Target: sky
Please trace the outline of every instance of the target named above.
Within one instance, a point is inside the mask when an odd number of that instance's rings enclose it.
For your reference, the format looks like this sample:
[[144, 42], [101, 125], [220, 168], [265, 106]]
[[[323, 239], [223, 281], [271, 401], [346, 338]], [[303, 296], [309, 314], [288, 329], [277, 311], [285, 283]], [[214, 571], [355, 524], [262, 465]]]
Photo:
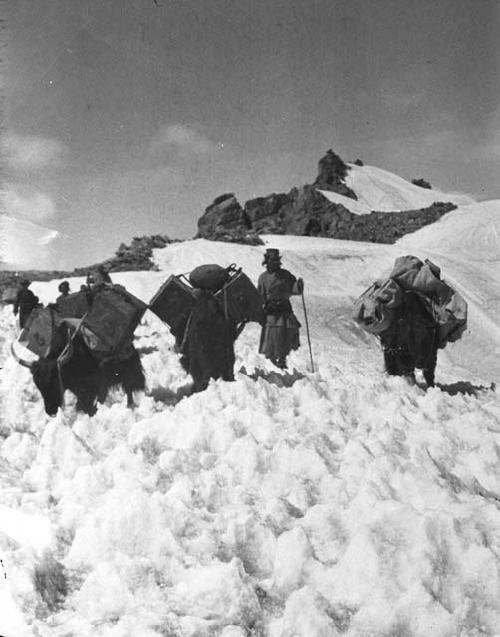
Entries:
[[233, 191], [240, 202], [314, 181], [318, 160], [330, 147], [347, 161], [358, 159], [408, 178], [424, 177], [441, 190], [468, 192], [480, 200], [500, 198], [499, 7], [497, 0], [287, 0], [36, 0], [18, 0], [2, 6], [4, 22], [3, 50], [2, 211], [62, 232], [57, 267], [85, 265], [111, 256], [121, 243], [146, 234], [166, 234], [173, 238], [192, 238], [205, 208], [220, 194]]

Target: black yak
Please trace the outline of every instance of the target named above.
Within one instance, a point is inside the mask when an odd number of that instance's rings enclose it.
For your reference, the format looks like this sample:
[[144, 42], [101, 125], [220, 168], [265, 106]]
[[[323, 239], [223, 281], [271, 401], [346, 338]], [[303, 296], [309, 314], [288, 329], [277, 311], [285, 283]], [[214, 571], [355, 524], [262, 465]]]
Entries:
[[227, 319], [211, 292], [203, 290], [197, 290], [197, 296], [190, 317], [184, 325], [182, 330], [176, 332], [177, 345], [182, 354], [180, 361], [185, 371], [192, 376], [195, 392], [203, 391], [208, 385], [210, 378], [230, 381], [234, 380], [234, 365], [235, 361], [234, 344], [237, 337], [237, 325], [232, 319]]
[[421, 369], [428, 388], [434, 386], [434, 381], [439, 339], [437, 326], [431, 311], [428, 305], [419, 293], [412, 291], [405, 291], [402, 302], [394, 311], [394, 316], [389, 328], [380, 334], [380, 338], [384, 354], [385, 367], [388, 374], [406, 376], [414, 381], [414, 369]]
[[33, 379], [43, 398], [46, 413], [51, 416], [55, 416], [59, 408], [63, 406], [63, 396], [66, 389], [70, 390], [77, 398], [76, 409], [91, 416], [95, 414], [98, 402], [103, 403], [113, 386], [121, 386], [127, 395], [127, 406], [134, 406], [133, 391], [145, 390], [145, 377], [139, 355], [131, 343], [127, 344], [121, 351], [121, 355], [110, 360], [100, 360], [94, 356], [80, 333], [76, 333], [72, 339], [67, 325], [63, 323], [56, 329], [67, 332], [66, 347], [57, 349], [46, 357], [40, 357], [37, 361], [29, 363], [18, 356], [13, 346], [12, 351], [19, 363], [30, 368]]

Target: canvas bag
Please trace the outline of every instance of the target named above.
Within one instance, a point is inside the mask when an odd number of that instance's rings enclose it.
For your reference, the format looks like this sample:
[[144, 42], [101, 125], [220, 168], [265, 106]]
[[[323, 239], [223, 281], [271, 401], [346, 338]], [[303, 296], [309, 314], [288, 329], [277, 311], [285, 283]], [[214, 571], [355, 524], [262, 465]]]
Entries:
[[394, 311], [401, 303], [403, 294], [400, 286], [392, 279], [388, 279], [383, 281], [377, 281], [370, 286], [354, 303], [353, 318], [363, 329], [373, 334], [379, 334], [386, 330], [390, 325], [393, 319]]

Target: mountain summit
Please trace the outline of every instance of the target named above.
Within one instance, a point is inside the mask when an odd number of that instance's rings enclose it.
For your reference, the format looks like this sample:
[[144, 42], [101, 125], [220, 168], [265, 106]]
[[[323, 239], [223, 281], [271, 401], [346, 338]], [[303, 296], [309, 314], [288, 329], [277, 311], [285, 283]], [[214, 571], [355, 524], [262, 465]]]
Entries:
[[218, 196], [199, 220], [197, 237], [209, 239], [255, 243], [256, 234], [291, 234], [305, 236], [316, 236], [384, 243], [393, 243], [401, 237], [434, 222], [458, 205], [473, 203], [466, 195], [447, 194], [417, 185], [387, 171], [370, 166], [346, 163], [330, 148], [318, 163], [318, 173], [313, 183], [293, 188], [287, 193], [276, 193], [250, 200], [241, 206], [234, 194]]

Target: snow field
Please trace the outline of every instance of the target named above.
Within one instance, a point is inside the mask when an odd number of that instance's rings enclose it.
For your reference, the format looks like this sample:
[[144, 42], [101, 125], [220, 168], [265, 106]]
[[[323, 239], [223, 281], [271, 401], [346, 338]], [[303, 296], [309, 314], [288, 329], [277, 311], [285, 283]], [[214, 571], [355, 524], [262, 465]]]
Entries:
[[[499, 373], [488, 347], [488, 320], [497, 325], [489, 303], [496, 293], [495, 283], [486, 275], [476, 284], [473, 265], [463, 266], [457, 253], [435, 259], [462, 287], [472, 307], [470, 335], [438, 355], [437, 381], [446, 386], [427, 391], [381, 374], [382, 358], [377, 342], [357, 328], [349, 318], [351, 300], [391, 268], [395, 256], [413, 249], [282, 236], [264, 238], [283, 253], [283, 266], [304, 278], [316, 373], [311, 373], [305, 328], [301, 332], [302, 348], [290, 355], [290, 371], [283, 375], [257, 354], [259, 326], [247, 325], [236, 345], [235, 383], [213, 382], [200, 394], [190, 395], [190, 379], [181, 368], [168, 329], [149, 312], [135, 333], [149, 387], [135, 410], [128, 410], [119, 391], [92, 418], [76, 413], [70, 395], [65, 413], [49, 419], [28, 372], [9, 357], [9, 346], [17, 331], [10, 307], [0, 311], [0, 473], [0, 512], [0, 551], [7, 575], [0, 592], [10, 605], [14, 624], [0, 616], [0, 633], [13, 636], [69, 637], [187, 636], [352, 637], [473, 637], [498, 635], [500, 612], [499, 552], [500, 546], [500, 405], [496, 391], [485, 389]], [[169, 274], [185, 272], [202, 263], [239, 264], [254, 281], [261, 270], [262, 248], [197, 241], [171, 245], [155, 255], [161, 272], [116, 274], [112, 277], [147, 302]], [[45, 600], [34, 583], [36, 568], [55, 569], [54, 563], [63, 566], [68, 590], [60, 603]], [[56, 281], [32, 286], [46, 303], [57, 295]], [[298, 319], [305, 325], [300, 297], [294, 299]], [[17, 518], [22, 533], [6, 521]]]

